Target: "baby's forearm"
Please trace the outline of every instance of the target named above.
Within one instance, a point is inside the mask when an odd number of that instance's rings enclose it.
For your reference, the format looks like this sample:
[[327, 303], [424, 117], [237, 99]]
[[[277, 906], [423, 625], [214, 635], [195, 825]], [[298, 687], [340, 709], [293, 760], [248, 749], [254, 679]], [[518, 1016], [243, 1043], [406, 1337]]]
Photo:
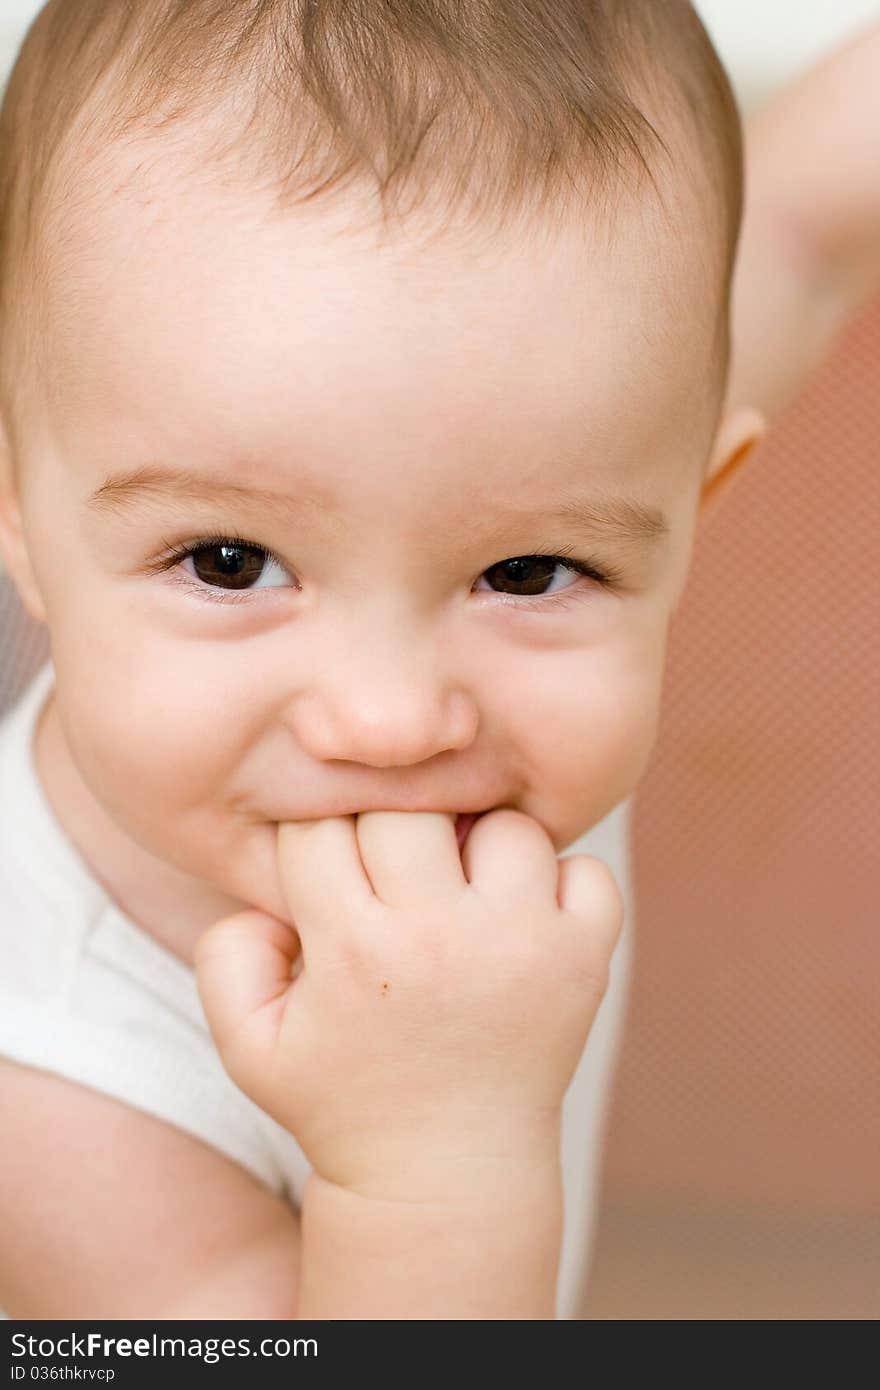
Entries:
[[865, 295], [880, 287], [880, 168], [876, 154], [880, 145], [880, 103], [876, 97], [880, 75], [880, 22], [875, 21], [857, 31], [789, 86], [753, 123], [772, 159], [773, 187], [766, 196], [775, 198], [819, 259], [862, 282]]
[[515, 1178], [497, 1173], [487, 1186], [462, 1189], [450, 1180], [447, 1194], [437, 1200], [413, 1201], [361, 1196], [312, 1174], [306, 1188], [302, 1210], [302, 1254], [297, 1319], [395, 1320], [553, 1319], [562, 1229], [562, 1190], [558, 1152], [524, 1166]]
[[880, 288], [880, 173], [876, 156], [880, 135], [880, 104], [875, 96], [880, 75], [880, 26], [879, 22], [858, 33], [791, 84], [749, 121], [746, 132], [746, 203], [733, 288], [733, 350], [726, 406], [755, 406], [770, 424], [802, 389], [831, 348], [842, 327]]

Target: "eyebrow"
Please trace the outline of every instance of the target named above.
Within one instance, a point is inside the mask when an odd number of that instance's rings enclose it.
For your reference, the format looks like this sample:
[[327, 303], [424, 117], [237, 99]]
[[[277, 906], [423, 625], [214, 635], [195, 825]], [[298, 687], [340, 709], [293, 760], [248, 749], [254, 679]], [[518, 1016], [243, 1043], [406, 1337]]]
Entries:
[[[321, 496], [320, 490], [295, 494], [218, 479], [205, 479], [184, 469], [148, 464], [110, 477], [86, 499], [86, 506], [99, 514], [120, 515], [139, 503], [171, 498], [176, 501], [227, 501], [239, 506], [268, 506], [286, 514], [300, 512], [305, 508], [326, 511], [331, 504], [327, 495]], [[631, 497], [598, 495], [592, 498], [569, 495], [546, 507], [521, 508], [506, 512], [499, 520], [499, 530], [516, 521], [528, 522], [539, 514], [541, 519], [558, 521], [593, 535], [601, 535], [609, 540], [642, 544], [659, 542], [670, 534], [670, 524], [664, 513], [655, 507]]]
[[220, 479], [205, 479], [187, 470], [154, 464], [148, 464], [110, 477], [86, 499], [86, 506], [97, 513], [119, 515], [144, 502], [171, 498], [176, 501], [225, 501], [242, 506], [266, 505], [287, 511], [301, 510], [304, 505], [315, 508], [328, 506], [328, 498], [303, 492], [292, 497], [289, 493]]

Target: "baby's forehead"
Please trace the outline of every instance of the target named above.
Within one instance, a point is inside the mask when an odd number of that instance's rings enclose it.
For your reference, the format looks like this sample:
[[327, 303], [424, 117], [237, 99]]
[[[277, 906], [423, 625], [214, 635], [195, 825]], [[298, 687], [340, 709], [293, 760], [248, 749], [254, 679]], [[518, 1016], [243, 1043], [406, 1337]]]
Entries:
[[405, 392], [424, 409], [455, 409], [476, 430], [498, 413], [563, 420], [582, 399], [594, 434], [611, 444], [623, 415], [660, 416], [669, 410], [670, 395], [693, 390], [694, 363], [704, 360], [712, 327], [706, 296], [694, 295], [694, 267], [702, 258], [669, 230], [650, 203], [620, 205], [613, 226], [599, 217], [521, 225], [514, 234], [489, 237], [461, 226], [432, 223], [430, 210], [409, 225], [384, 233], [369, 205], [350, 201], [277, 212], [273, 193], [245, 179], [202, 173], [190, 149], [178, 160], [158, 141], [115, 146], [91, 161], [75, 202], [62, 209], [50, 258], [49, 325], [60, 378], [74, 394], [100, 382], [106, 410], [162, 411], [160, 391], [224, 416], [224, 402], [248, 403], [253, 415], [279, 392], [331, 410], [343, 389], [352, 407], [363, 393], [399, 409]]
[[[649, 188], [606, 190], [562, 210], [554, 204], [517, 214], [500, 230], [467, 211], [451, 211], [442, 193], [390, 228], [381, 227], [375, 190], [365, 179], [342, 197], [324, 196], [291, 207], [285, 204], [274, 181], [261, 181], [249, 165], [216, 156], [216, 132], [200, 118], [161, 133], [135, 133], [124, 139], [104, 140], [83, 160], [59, 182], [66, 193], [75, 184], [76, 195], [52, 199], [49, 251], [78, 253], [73, 275], [110, 250], [126, 261], [130, 273], [139, 253], [172, 237], [191, 248], [194, 237], [209, 255], [213, 245], [240, 233], [239, 260], [247, 260], [247, 238], [254, 237], [253, 258], [267, 253], [266, 234], [271, 228], [282, 233], [274, 241], [280, 257], [294, 255], [307, 242], [309, 256], [322, 248], [327, 258], [359, 249], [415, 266], [422, 277], [486, 272], [486, 264], [501, 259], [540, 266], [563, 259], [573, 271], [571, 256], [602, 259], [609, 273], [608, 291], [614, 293], [637, 281], [643, 290], [654, 283], [681, 302], [699, 263], [707, 260], [706, 240], [695, 224], [700, 200], [686, 194], [687, 185], [662, 188], [662, 202]], [[677, 215], [670, 220], [669, 203], [677, 204]], [[630, 262], [623, 278], [619, 272], [623, 261]]]

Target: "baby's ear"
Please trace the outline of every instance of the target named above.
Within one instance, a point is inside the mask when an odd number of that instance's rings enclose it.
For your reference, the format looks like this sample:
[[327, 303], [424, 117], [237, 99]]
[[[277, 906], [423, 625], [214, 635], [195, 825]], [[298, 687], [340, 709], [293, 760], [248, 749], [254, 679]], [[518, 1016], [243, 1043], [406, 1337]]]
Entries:
[[751, 452], [761, 441], [767, 430], [767, 421], [763, 414], [753, 407], [741, 406], [725, 411], [717, 429], [700, 501], [699, 508], [701, 521], [708, 506], [714, 505], [720, 495], [729, 485]]
[[23, 531], [21, 513], [8, 432], [0, 414], [0, 576], [5, 574], [10, 577], [27, 612], [39, 623], [47, 623], [47, 615], [32, 567]]

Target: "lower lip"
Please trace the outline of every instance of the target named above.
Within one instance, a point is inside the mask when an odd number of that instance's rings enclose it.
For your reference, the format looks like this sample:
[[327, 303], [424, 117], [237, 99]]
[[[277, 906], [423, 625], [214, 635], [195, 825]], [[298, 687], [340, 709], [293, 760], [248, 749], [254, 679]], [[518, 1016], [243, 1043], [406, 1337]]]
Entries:
[[478, 814], [471, 813], [457, 815], [455, 826], [458, 846], [460, 853], [463, 848], [470, 831], [476, 820], [480, 818]]

